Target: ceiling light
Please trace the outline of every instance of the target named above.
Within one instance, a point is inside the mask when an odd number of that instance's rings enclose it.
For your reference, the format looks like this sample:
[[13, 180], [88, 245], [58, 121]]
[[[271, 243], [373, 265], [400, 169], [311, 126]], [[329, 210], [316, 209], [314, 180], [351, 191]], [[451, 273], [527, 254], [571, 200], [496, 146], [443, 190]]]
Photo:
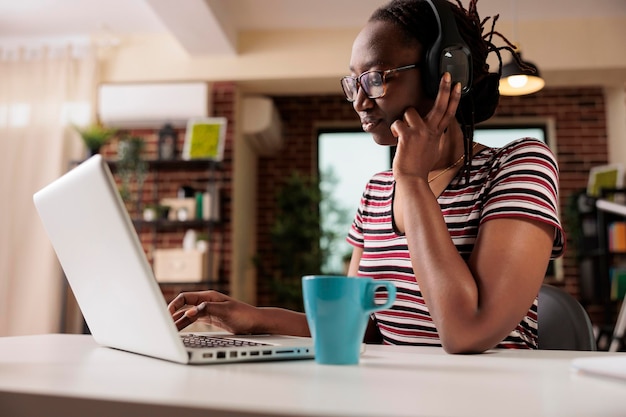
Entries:
[[503, 66], [499, 89], [501, 95], [514, 96], [532, 94], [544, 88], [545, 82], [541, 77], [538, 68], [533, 63], [526, 61], [522, 61], [521, 54], [518, 50], [517, 54], [524, 67], [520, 66], [515, 59]]
[[[540, 90], [544, 87], [545, 82], [541, 77], [537, 66], [532, 63], [527, 61], [523, 61], [519, 47], [519, 45], [515, 45], [514, 53], [516, 54], [510, 62], [502, 67], [502, 71], [499, 86], [499, 91], [501, 95], [516, 96], [531, 94]], [[511, 13], [513, 20], [513, 30], [514, 40], [517, 41], [517, 20], [518, 16], [516, 0], [511, 0]]]

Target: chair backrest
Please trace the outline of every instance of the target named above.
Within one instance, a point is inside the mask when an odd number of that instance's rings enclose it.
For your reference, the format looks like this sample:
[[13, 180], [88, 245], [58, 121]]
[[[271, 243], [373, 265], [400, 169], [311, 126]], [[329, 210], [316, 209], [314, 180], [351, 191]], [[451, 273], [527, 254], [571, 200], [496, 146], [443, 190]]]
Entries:
[[597, 350], [592, 324], [586, 311], [575, 298], [565, 291], [557, 287], [545, 284], [541, 287], [538, 299], [538, 348], [545, 350], [568, 350], [591, 351]]

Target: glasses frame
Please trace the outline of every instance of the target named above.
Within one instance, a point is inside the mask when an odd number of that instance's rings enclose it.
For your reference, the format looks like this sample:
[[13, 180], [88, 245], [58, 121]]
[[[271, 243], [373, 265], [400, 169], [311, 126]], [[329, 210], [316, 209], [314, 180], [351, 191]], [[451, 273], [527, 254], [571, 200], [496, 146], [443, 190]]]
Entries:
[[[387, 82], [386, 77], [391, 74], [412, 69], [419, 67], [420, 63], [416, 63], [387, 70], [372, 70], [364, 72], [357, 76], [345, 76], [341, 78], [341, 86], [347, 101], [354, 102], [359, 91], [359, 89], [363, 89], [369, 99], [374, 99], [383, 97], [386, 93]], [[361, 82], [361, 78], [371, 73], [379, 73], [382, 79], [382, 87], [383, 91], [382, 94], [376, 95], [372, 95], [368, 93]], [[356, 90], [353, 95], [355, 98], [348, 97], [348, 93], [343, 80], [353, 79], [356, 85]]]

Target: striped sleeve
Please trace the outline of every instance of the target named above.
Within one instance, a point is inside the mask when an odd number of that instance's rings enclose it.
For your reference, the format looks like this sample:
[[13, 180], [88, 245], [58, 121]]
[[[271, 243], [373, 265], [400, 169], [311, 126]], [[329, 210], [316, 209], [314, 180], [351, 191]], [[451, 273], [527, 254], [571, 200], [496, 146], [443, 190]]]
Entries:
[[390, 205], [393, 192], [393, 177], [391, 171], [386, 171], [377, 174], [371, 178], [367, 184], [362, 196], [359, 206], [348, 235], [346, 239], [350, 244], [356, 247], [363, 248], [365, 244], [364, 239], [365, 230], [364, 229], [366, 221], [372, 235], [380, 237], [384, 230], [390, 225], [391, 217]]
[[500, 165], [499, 169], [494, 171], [495, 176], [492, 180], [492, 185], [486, 199], [481, 218], [481, 224], [492, 219], [499, 218], [522, 217], [547, 223], [555, 227], [555, 232], [552, 253], [552, 258], [556, 258], [563, 253], [565, 244], [564, 235], [558, 216], [558, 200], [559, 176], [558, 167], [554, 156], [546, 144], [537, 140], [527, 138], [514, 142], [503, 148], [499, 159]]

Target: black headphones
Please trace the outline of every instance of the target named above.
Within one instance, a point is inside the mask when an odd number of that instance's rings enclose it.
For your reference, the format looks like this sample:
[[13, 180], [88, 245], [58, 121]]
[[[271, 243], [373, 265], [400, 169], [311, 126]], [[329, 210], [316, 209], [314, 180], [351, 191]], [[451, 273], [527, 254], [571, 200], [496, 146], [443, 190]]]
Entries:
[[472, 82], [472, 59], [470, 50], [458, 31], [455, 19], [447, 0], [426, 0], [433, 10], [436, 18], [439, 31], [438, 35], [434, 43], [426, 53], [425, 57], [426, 61], [424, 67], [424, 87], [428, 96], [434, 99], [437, 95], [441, 78], [446, 71], [451, 74], [453, 85], [460, 81], [462, 97], [470, 91]]

